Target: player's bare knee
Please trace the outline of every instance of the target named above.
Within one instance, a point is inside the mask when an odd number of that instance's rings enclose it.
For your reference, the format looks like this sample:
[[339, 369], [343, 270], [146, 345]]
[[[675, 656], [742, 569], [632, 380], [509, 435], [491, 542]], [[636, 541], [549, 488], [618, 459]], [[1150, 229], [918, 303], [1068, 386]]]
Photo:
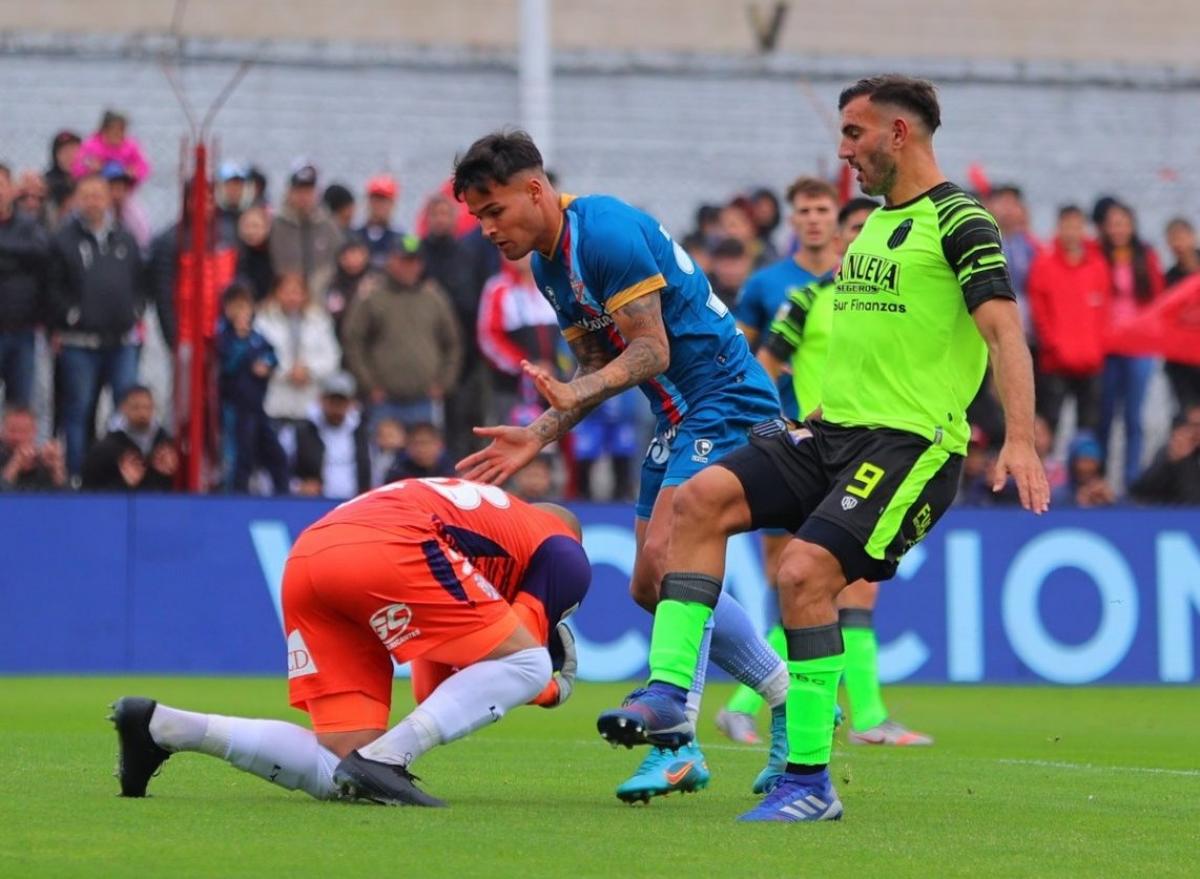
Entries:
[[657, 581], [647, 577], [635, 577], [631, 579], [629, 589], [631, 598], [641, 607], [652, 614], [658, 603]]
[[777, 579], [781, 611], [783, 611], [786, 625], [788, 618], [805, 620], [805, 625], [820, 624], [808, 621], [828, 610], [832, 610], [835, 597], [843, 588], [845, 584], [840, 565], [835, 557], [822, 547], [801, 541], [793, 541], [785, 551], [781, 559]]
[[673, 499], [672, 510], [674, 520], [673, 529], [676, 534], [700, 535], [709, 534], [725, 535], [734, 530], [734, 522], [739, 496], [735, 485], [729, 484], [732, 478], [736, 483], [736, 477], [721, 468], [711, 467], [697, 474], [678, 488]]

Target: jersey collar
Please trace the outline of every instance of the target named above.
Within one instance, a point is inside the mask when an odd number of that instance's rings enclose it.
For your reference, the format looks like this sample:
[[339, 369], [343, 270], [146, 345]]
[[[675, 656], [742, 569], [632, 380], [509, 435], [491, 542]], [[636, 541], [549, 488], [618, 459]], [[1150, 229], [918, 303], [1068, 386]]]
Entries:
[[560, 213], [558, 230], [553, 244], [548, 253], [543, 255], [550, 259], [554, 258], [562, 242], [563, 232], [566, 222], [565, 214], [563, 213], [567, 208], [577, 197], [571, 194], [561, 193], [559, 199]]

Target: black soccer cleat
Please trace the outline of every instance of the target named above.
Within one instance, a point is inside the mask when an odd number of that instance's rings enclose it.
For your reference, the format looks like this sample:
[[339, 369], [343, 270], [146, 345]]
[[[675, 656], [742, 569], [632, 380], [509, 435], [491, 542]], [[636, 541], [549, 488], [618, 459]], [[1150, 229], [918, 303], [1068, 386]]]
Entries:
[[146, 797], [146, 789], [150, 779], [170, 756], [170, 752], [157, 745], [150, 734], [149, 723], [157, 704], [155, 700], [142, 697], [121, 697], [111, 707], [114, 711], [109, 717], [117, 731], [119, 744], [118, 764], [115, 774], [121, 784], [121, 797]]
[[342, 798], [376, 803], [383, 805], [435, 807], [446, 807], [445, 802], [419, 789], [415, 784], [416, 778], [402, 765], [385, 763], [367, 759], [357, 751], [352, 751], [335, 768], [333, 780]]

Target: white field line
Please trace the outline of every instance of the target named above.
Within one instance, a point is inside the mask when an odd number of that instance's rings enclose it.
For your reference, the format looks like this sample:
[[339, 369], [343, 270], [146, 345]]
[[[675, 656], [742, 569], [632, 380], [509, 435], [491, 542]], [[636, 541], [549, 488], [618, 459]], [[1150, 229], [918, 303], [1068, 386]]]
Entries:
[[[1004, 758], [999, 759], [962, 757], [955, 755], [945, 755], [950, 760], [1036, 768], [1089, 772], [1111, 772], [1200, 778], [1200, 770], [1162, 768], [1158, 767], [1114, 766], [1100, 764], [1032, 759]], [[742, 752], [751, 754], [765, 750], [760, 747], [718, 743], [701, 742], [702, 750]], [[591, 747], [598, 744], [604, 744], [603, 740], [573, 740], [574, 745]], [[839, 749], [834, 752], [834, 758], [844, 759], [852, 758], [856, 752]], [[922, 753], [932, 753], [926, 749], [920, 749]], [[879, 749], [872, 749], [873, 753], [878, 753]]]

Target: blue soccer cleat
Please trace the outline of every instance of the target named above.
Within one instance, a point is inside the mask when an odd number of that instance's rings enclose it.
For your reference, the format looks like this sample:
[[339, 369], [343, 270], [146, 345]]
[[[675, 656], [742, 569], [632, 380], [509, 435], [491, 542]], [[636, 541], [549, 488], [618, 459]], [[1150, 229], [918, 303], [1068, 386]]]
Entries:
[[809, 822], [842, 819], [843, 807], [831, 782], [827, 768], [813, 775], [796, 775], [784, 773], [771, 791], [756, 808], [740, 816], [738, 820], [748, 822]]
[[598, 717], [597, 730], [610, 743], [631, 748], [635, 745], [646, 744], [675, 750], [691, 742], [694, 736], [693, 728], [686, 714], [686, 690], [659, 682], [652, 682], [645, 687], [635, 690], [624, 701], [621, 708], [604, 712]]
[[673, 792], [690, 793], [698, 791], [708, 786], [711, 775], [699, 746], [693, 742], [675, 751], [657, 747], [652, 749], [632, 776], [618, 787], [616, 793], [617, 797], [626, 803], [649, 802], [652, 797], [665, 796]]
[[[752, 786], [752, 793], [759, 794], [769, 793], [779, 781], [786, 768], [788, 752], [785, 705], [781, 705], [772, 709], [770, 747], [767, 765], [756, 778]], [[840, 705], [835, 704], [834, 721], [834, 731], [843, 723], [844, 715]]]

